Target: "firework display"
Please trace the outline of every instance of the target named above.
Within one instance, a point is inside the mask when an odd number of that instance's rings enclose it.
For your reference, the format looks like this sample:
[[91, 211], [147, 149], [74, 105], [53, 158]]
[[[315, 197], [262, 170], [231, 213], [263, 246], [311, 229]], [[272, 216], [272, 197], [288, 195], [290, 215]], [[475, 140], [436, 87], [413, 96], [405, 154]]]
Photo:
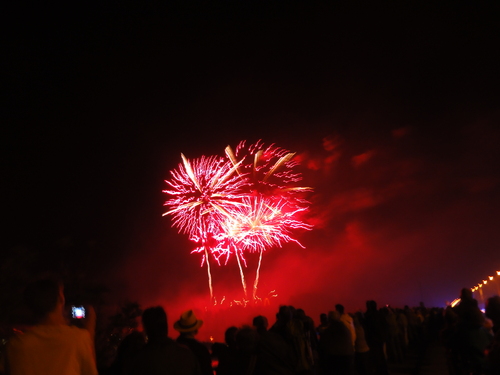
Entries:
[[267, 147], [260, 141], [249, 146], [243, 141], [233, 150], [228, 146], [225, 151], [226, 158], [215, 156], [207, 157], [203, 156], [190, 162], [182, 153], [182, 162], [176, 170], [171, 171], [171, 179], [166, 181], [169, 188], [163, 191], [171, 197], [163, 204], [170, 209], [163, 215], [172, 215], [172, 225], [178, 228], [180, 233], [185, 233], [191, 241], [197, 244], [193, 252], [202, 253], [202, 266], [206, 263], [209, 280], [210, 295], [213, 300], [213, 293], [210, 266], [211, 257], [221, 266], [221, 258], [226, 265], [232, 254], [237, 261], [245, 297], [247, 296], [247, 289], [243, 267], [247, 266], [245, 252], [259, 252], [259, 257], [252, 295], [254, 301], [257, 297], [257, 289], [263, 252], [273, 247], [279, 247], [288, 242], [295, 242], [302, 247], [300, 243], [292, 237], [293, 231], [298, 229], [311, 230], [311, 226], [301, 221], [300, 214], [307, 210], [309, 203], [302, 194], [313, 189], [295, 186], [301, 179], [301, 175], [296, 170], [298, 164], [294, 159], [294, 154], [273, 145]]
[[179, 231], [188, 235], [189, 239], [199, 245], [192, 251], [202, 253], [202, 265], [206, 264], [208, 273], [210, 294], [213, 299], [213, 292], [211, 278], [209, 253], [212, 252], [212, 238], [222, 230], [221, 224], [234, 208], [242, 205], [241, 201], [242, 187], [247, 183], [241, 174], [234, 173], [238, 165], [234, 165], [222, 158], [217, 156], [207, 157], [203, 156], [191, 162], [182, 154], [183, 163], [179, 165], [178, 169], [171, 171], [172, 178], [166, 181], [170, 188], [162, 191], [172, 197], [163, 204], [172, 208], [162, 215], [173, 215], [173, 226], [179, 228]]

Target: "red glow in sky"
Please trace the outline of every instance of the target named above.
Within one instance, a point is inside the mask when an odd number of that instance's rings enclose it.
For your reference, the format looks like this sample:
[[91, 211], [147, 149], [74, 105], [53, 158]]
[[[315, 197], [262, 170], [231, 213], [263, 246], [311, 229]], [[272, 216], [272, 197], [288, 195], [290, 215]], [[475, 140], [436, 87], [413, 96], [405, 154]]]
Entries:
[[[66, 266], [87, 281], [103, 280], [115, 299], [164, 304], [171, 322], [186, 308], [205, 309], [208, 291], [205, 272], [199, 271], [200, 260], [210, 260], [217, 301], [241, 298], [241, 280], [234, 249], [214, 252], [226, 213], [243, 199], [235, 185], [247, 176], [242, 195], [258, 191], [266, 200], [275, 193], [300, 207], [310, 207], [293, 218], [314, 226], [313, 230], [293, 229], [290, 236], [305, 247], [290, 241], [266, 250], [260, 269], [259, 296], [276, 291], [268, 317], [271, 323], [280, 302], [301, 307], [314, 318], [341, 302], [349, 312], [363, 307], [366, 299], [376, 299], [380, 304], [441, 305], [456, 298], [462, 287], [472, 287], [499, 268], [500, 159], [498, 46], [500, 42], [498, 11], [491, 4], [472, 2], [444, 7], [437, 2], [400, 2], [397, 6], [383, 7], [375, 2], [360, 7], [332, 2], [269, 2], [265, 3], [234, 2], [228, 7], [203, 2], [196, 6], [182, 2], [162, 2], [138, 9], [134, 2], [124, 2], [110, 14], [106, 8], [60, 9], [44, 4], [38, 9], [13, 11], [6, 40], [5, 90], [9, 93], [3, 113], [3, 211], [6, 218], [2, 264], [12, 264], [15, 276], [30, 275], [28, 249], [39, 255], [34, 265]], [[285, 194], [288, 178], [299, 172], [303, 179], [292, 186], [314, 187], [314, 192]], [[246, 275], [256, 275], [260, 252], [245, 251]], [[487, 283], [484, 297], [496, 290]], [[179, 193], [166, 196], [161, 189]], [[234, 155], [223, 151], [230, 144]], [[178, 164], [181, 151], [187, 157]]]
[[[316, 140], [318, 146], [300, 150], [304, 185], [315, 186], [314, 193], [309, 196], [312, 203], [308, 212], [302, 212], [306, 223], [314, 225], [313, 230], [297, 230], [292, 238], [300, 242], [305, 248], [284, 241], [282, 249], [276, 246], [266, 253], [260, 269], [259, 297], [275, 289], [277, 296], [271, 300], [270, 311], [281, 303], [293, 304], [304, 309], [315, 318], [338, 303], [344, 304], [349, 311], [363, 309], [365, 300], [376, 299], [380, 304], [417, 305], [421, 300], [428, 305], [441, 305], [455, 298], [462, 287], [472, 285], [484, 277], [479, 266], [487, 258], [494, 262], [492, 250], [499, 239], [491, 214], [498, 205], [498, 182], [489, 172], [495, 165], [492, 139], [500, 139], [500, 132], [486, 125], [482, 128], [464, 128], [460, 149], [428, 136], [426, 131], [414, 128], [395, 137], [391, 130], [378, 132], [367, 144], [347, 135], [336, 150], [321, 148], [321, 138]], [[177, 240], [179, 236], [172, 234], [163, 240], [165, 248], [175, 250], [167, 253], [154, 251], [152, 257], [142, 261], [152, 273], [151, 263], [166, 262], [164, 268], [175, 259], [182, 264], [182, 272], [188, 275], [175, 293], [168, 298], [170, 306], [182, 305], [187, 294], [191, 304], [195, 299], [200, 311], [204, 311], [206, 288], [203, 276], [182, 250], [190, 246]], [[237, 299], [241, 294], [241, 281], [236, 260], [232, 256], [225, 267], [213, 268], [214, 284], [218, 301], [224, 296], [226, 301]], [[259, 252], [245, 252], [249, 290], [259, 262]], [[248, 221], [235, 222], [234, 239], [244, 241], [246, 235], [251, 236], [251, 215], [243, 215]], [[358, 164], [352, 164], [353, 157], [371, 151], [371, 157]], [[245, 312], [234, 313], [235, 323], [243, 323]], [[480, 189], [471, 189], [471, 181], [483, 181]], [[338, 157], [334, 163], [323, 162], [336, 152]], [[308, 159], [323, 168], [309, 168]], [[251, 211], [249, 203], [237, 209]], [[464, 248], [472, 251], [464, 260]], [[273, 312], [269, 311], [268, 319], [273, 322]], [[475, 163], [481, 153], [482, 164]], [[173, 249], [171, 243], [179, 244]]]

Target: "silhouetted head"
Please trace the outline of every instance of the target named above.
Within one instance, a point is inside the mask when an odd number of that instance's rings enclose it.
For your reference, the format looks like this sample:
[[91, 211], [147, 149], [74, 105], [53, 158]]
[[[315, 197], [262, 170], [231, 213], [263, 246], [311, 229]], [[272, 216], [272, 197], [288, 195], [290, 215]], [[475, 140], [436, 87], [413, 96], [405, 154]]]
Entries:
[[198, 329], [203, 325], [203, 320], [197, 318], [193, 310], [187, 310], [182, 313], [180, 319], [174, 323], [174, 329], [178, 331], [182, 335], [195, 335], [198, 333]]
[[280, 307], [277, 316], [278, 320], [280, 320], [284, 322], [287, 322], [291, 320], [292, 318], [292, 312], [289, 306], [283, 305], [281, 306]]
[[167, 317], [165, 311], [161, 306], [147, 308], [142, 315], [142, 324], [146, 333], [149, 342], [153, 342], [167, 337], [168, 333]]
[[305, 311], [301, 308], [299, 308], [295, 310], [295, 316], [301, 320], [304, 320], [306, 317]]
[[268, 321], [266, 317], [262, 315], [260, 315], [253, 318], [253, 326], [260, 332], [262, 331], [266, 331], [268, 326]]
[[238, 328], [235, 326], [230, 326], [232, 327], [227, 328], [225, 332], [225, 342], [228, 346], [232, 346], [236, 344], [236, 335], [238, 331]]
[[470, 288], [463, 288], [461, 291], [460, 296], [461, 300], [472, 300], [473, 298], [473, 294]]
[[64, 305], [63, 285], [60, 280], [53, 278], [47, 278], [45, 279], [37, 280], [28, 285], [24, 291], [23, 296], [26, 305], [33, 314], [35, 319], [39, 321], [46, 317], [50, 312], [54, 311], [59, 303]]
[[492, 320], [493, 323], [495, 328], [500, 328], [500, 296], [496, 296], [489, 298], [487, 301], [485, 313], [488, 318]]
[[241, 353], [246, 355], [253, 354], [255, 351], [259, 337], [258, 333], [250, 327], [244, 327], [239, 329], [236, 335], [236, 341], [238, 349]]
[[344, 315], [344, 306], [340, 304], [336, 304], [335, 306], [335, 310], [339, 312], [341, 316], [343, 313]]
[[328, 314], [328, 322], [335, 321], [333, 320], [338, 320], [340, 319], [340, 315], [338, 311], [330, 311]]
[[366, 303], [367, 312], [368, 311], [377, 311], [377, 305], [376, 301], [372, 300], [368, 300]]
[[327, 318], [327, 314], [323, 313], [321, 313], [320, 316], [320, 323], [322, 324], [326, 324], [328, 320]]

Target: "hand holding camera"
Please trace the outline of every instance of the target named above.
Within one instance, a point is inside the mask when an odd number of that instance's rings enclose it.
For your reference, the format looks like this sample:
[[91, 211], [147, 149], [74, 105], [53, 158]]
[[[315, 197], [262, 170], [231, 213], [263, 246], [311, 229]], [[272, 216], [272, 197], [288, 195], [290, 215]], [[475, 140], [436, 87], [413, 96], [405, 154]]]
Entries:
[[86, 316], [86, 311], [84, 307], [82, 306], [77, 306], [73, 305], [72, 307], [71, 305], [71, 310], [72, 318], [75, 319], [84, 319]]
[[71, 316], [75, 325], [86, 329], [90, 332], [92, 337], [94, 336], [96, 323], [96, 315], [94, 310], [92, 306], [72, 305], [71, 308]]

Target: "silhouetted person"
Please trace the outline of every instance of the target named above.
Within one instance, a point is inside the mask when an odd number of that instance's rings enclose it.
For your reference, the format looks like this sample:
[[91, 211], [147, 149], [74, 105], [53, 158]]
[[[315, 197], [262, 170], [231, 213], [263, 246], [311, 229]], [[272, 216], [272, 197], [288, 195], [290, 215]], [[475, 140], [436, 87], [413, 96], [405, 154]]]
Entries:
[[386, 345], [386, 350], [389, 361], [396, 363], [401, 363], [403, 360], [402, 342], [400, 341], [401, 333], [398, 324], [396, 315], [392, 309], [388, 306], [383, 308], [382, 308], [380, 312], [384, 316], [387, 328]]
[[158, 375], [162, 374], [183, 375], [200, 375], [200, 367], [192, 352], [187, 348], [180, 345], [168, 337], [167, 315], [161, 306], [147, 308], [143, 313], [142, 318], [142, 324], [147, 337], [147, 343], [137, 354], [133, 360], [129, 370], [124, 374], [137, 375]]
[[112, 364], [104, 373], [106, 375], [120, 375], [125, 374], [125, 371], [129, 369], [135, 357], [146, 343], [146, 339], [143, 333], [137, 331], [133, 331], [126, 336], [121, 342], [118, 347], [115, 359]]
[[364, 328], [361, 324], [362, 316], [362, 312], [357, 312], [353, 317], [353, 324], [355, 328], [356, 334], [356, 339], [354, 347], [355, 349], [355, 365], [358, 375], [367, 375], [372, 374], [373, 370], [372, 360], [370, 354], [370, 349], [366, 341], [365, 336]]
[[238, 365], [234, 375], [260, 374], [260, 372], [256, 371], [257, 357], [257, 346], [259, 339], [258, 333], [250, 327], [244, 327], [239, 329], [236, 335], [236, 338]]
[[459, 321], [459, 326], [464, 326], [468, 328], [476, 328], [481, 327], [484, 323], [484, 317], [478, 306], [478, 302], [473, 297], [472, 291], [468, 288], [462, 288], [460, 295], [460, 302], [455, 306], [454, 310], [458, 317]]
[[92, 308], [87, 308], [87, 317], [85, 322], [86, 330], [75, 326], [69, 326], [64, 316], [65, 300], [62, 283], [53, 279], [45, 279], [34, 282], [27, 287], [24, 293], [24, 299], [27, 306], [35, 317], [37, 324], [24, 332], [17, 334], [9, 340], [7, 347], [6, 364], [6, 373], [11, 375], [24, 374], [72, 374], [93, 375], [97, 374], [93, 341], [93, 337], [95, 325], [95, 314]]
[[328, 327], [328, 321], [327, 314], [323, 313], [321, 313], [320, 316], [320, 324], [316, 327], [316, 331], [319, 336], [321, 336], [322, 332]]
[[451, 306], [448, 306], [444, 313], [444, 326], [440, 333], [440, 338], [441, 342], [445, 348], [446, 352], [446, 359], [449, 375], [458, 375], [462, 373], [463, 367], [460, 362], [459, 353], [459, 348], [457, 345], [457, 331], [458, 317], [454, 310]]
[[500, 374], [500, 296], [495, 296], [487, 299], [486, 310], [486, 316], [492, 321], [493, 325], [492, 329], [494, 333], [494, 338], [488, 349], [488, 360], [491, 374]]
[[287, 305], [280, 306], [277, 314], [276, 315], [276, 321], [270, 329], [270, 331], [278, 334], [286, 340], [291, 340], [291, 334], [289, 330], [289, 326], [292, 319], [292, 312]]
[[301, 336], [302, 336], [304, 330], [302, 324], [299, 319], [294, 318], [294, 314], [295, 308], [292, 306], [281, 305], [276, 316], [277, 319], [269, 331], [280, 335], [289, 347], [293, 356], [292, 363], [296, 372], [300, 373], [302, 371], [307, 370], [307, 364], [306, 359], [303, 354], [303, 350], [305, 342]]
[[307, 362], [307, 367], [304, 373], [309, 374], [316, 374], [319, 370], [319, 353], [318, 355], [319, 342], [318, 337], [313, 319], [305, 313], [304, 309], [296, 309], [296, 316], [302, 323], [304, 331], [305, 337], [305, 358]]
[[377, 308], [377, 303], [373, 300], [366, 301], [366, 311], [364, 316], [363, 325], [364, 328], [366, 341], [370, 349], [370, 351], [377, 375], [388, 375], [388, 367], [384, 351], [384, 346], [387, 334], [387, 327], [385, 319]]
[[340, 304], [336, 304], [335, 306], [335, 310], [339, 313], [339, 320], [346, 325], [346, 326], [349, 330], [351, 334], [351, 338], [354, 346], [354, 344], [356, 340], [356, 333], [353, 322], [353, 319], [349, 314], [345, 313], [345, 311], [344, 306]]
[[268, 321], [266, 317], [262, 315], [261, 315], [254, 317], [252, 323], [255, 328], [259, 334], [266, 333], [268, 328]]
[[403, 358], [406, 358], [409, 341], [408, 336], [408, 319], [406, 315], [402, 309], [397, 309], [395, 310], [399, 333], [400, 337], [399, 340], [402, 346]]
[[230, 375], [234, 373], [237, 366], [237, 360], [238, 362], [237, 354], [236, 335], [239, 329], [234, 326], [232, 326], [225, 330], [225, 343], [214, 343], [212, 346], [212, 353], [218, 360], [218, 364], [216, 370], [216, 375]]
[[421, 322], [418, 317], [414, 310], [407, 305], [405, 305], [403, 311], [407, 318], [408, 324], [408, 341], [409, 345], [414, 345], [420, 340], [419, 329]]
[[488, 332], [484, 325], [485, 321], [484, 317], [478, 306], [477, 300], [473, 299], [472, 292], [468, 287], [461, 290], [459, 305], [455, 306], [454, 310], [458, 317], [456, 337], [459, 365], [465, 369], [473, 373], [480, 373], [486, 369], [487, 365], [487, 361], [485, 351], [492, 340], [492, 336]]
[[267, 330], [268, 325], [268, 321], [265, 316], [259, 315], [253, 319], [253, 326], [255, 327], [259, 337], [256, 350], [257, 358], [254, 374], [271, 375], [291, 375], [295, 374], [294, 365], [295, 356], [293, 354], [292, 347], [277, 333]]
[[210, 353], [207, 347], [197, 340], [195, 337], [198, 333], [199, 328], [203, 325], [203, 321], [197, 319], [193, 311], [189, 310], [182, 313], [180, 319], [174, 323], [174, 327], [180, 334], [177, 339], [177, 342], [186, 346], [191, 350], [197, 359], [200, 365], [202, 375], [213, 375], [213, 372]]
[[331, 311], [328, 316], [328, 327], [321, 335], [319, 343], [319, 349], [320, 365], [322, 370], [322, 374], [327, 375], [349, 375], [353, 373], [354, 359], [354, 348], [350, 332], [346, 325], [340, 321], [340, 314], [336, 311]]

